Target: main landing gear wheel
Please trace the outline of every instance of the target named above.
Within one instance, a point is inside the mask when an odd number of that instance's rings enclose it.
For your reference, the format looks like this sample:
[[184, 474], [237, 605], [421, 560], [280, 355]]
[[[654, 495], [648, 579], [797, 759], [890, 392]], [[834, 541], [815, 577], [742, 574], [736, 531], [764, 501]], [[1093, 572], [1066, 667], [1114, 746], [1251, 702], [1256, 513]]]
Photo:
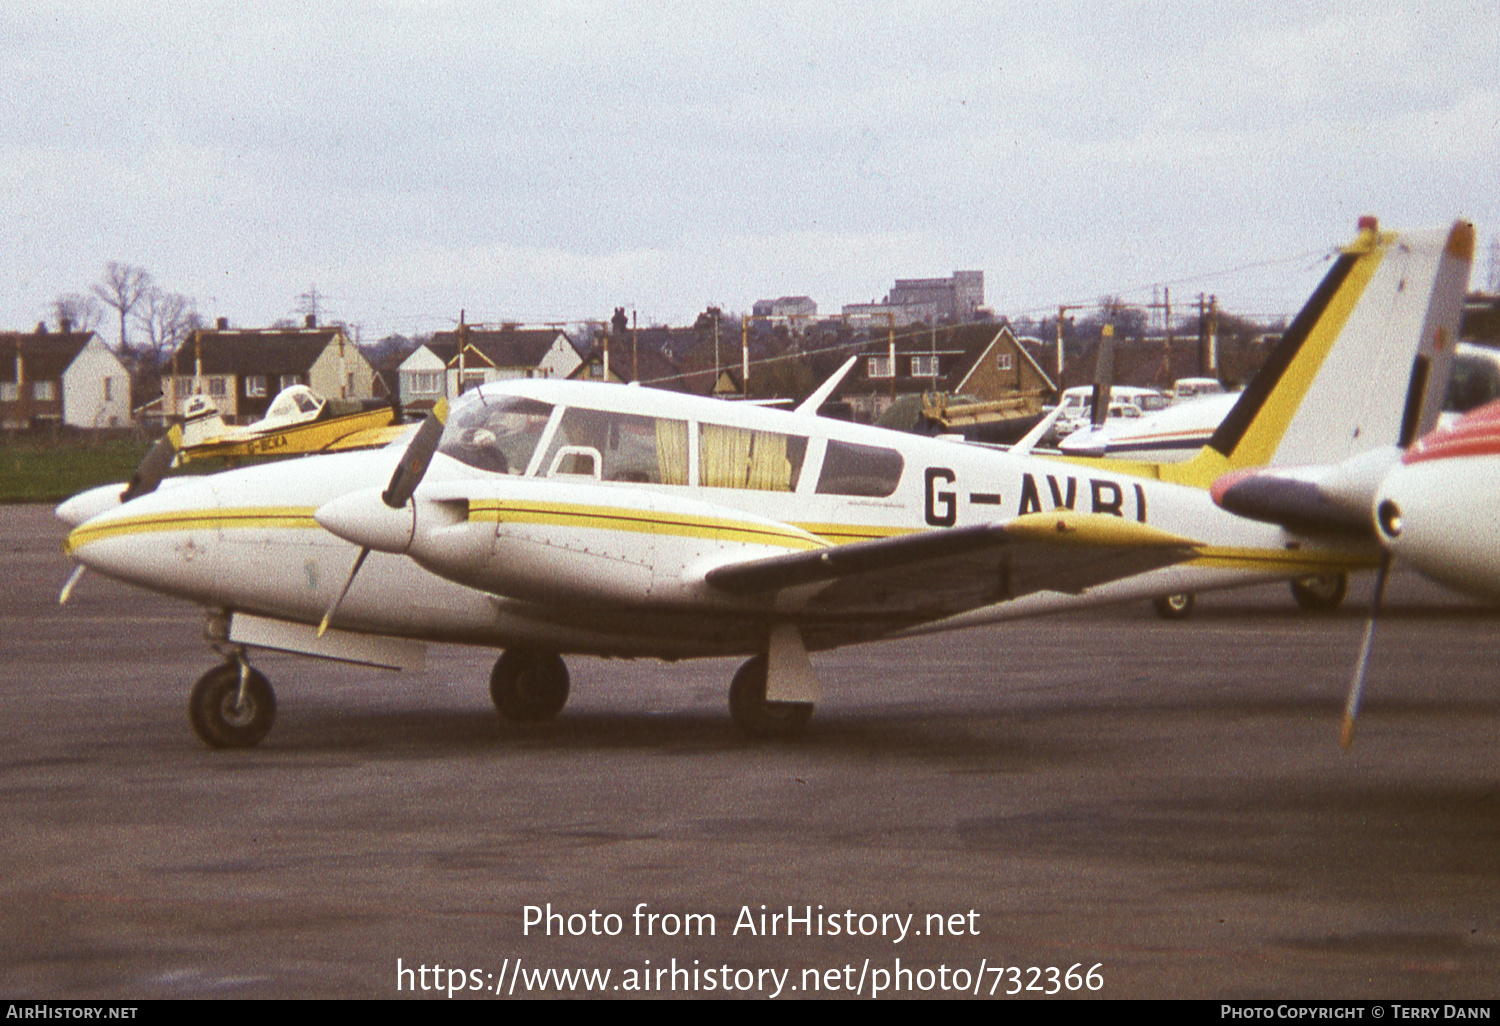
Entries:
[[814, 703], [772, 702], [766, 700], [767, 682], [767, 660], [765, 656], [757, 656], [744, 663], [733, 677], [729, 695], [730, 712], [735, 723], [747, 736], [758, 738], [787, 736], [799, 733], [806, 727], [814, 710]]
[[1160, 618], [1171, 621], [1188, 619], [1192, 615], [1195, 604], [1195, 595], [1191, 591], [1156, 597], [1152, 600], [1154, 609]]
[[232, 660], [203, 674], [192, 689], [187, 711], [194, 731], [209, 746], [217, 748], [238, 748], [255, 746], [268, 734], [273, 724], [276, 710], [274, 693], [265, 676], [247, 664]]
[[1348, 583], [1347, 573], [1329, 573], [1300, 578], [1290, 582], [1290, 590], [1299, 607], [1310, 612], [1330, 612], [1340, 605], [1346, 594]]
[[569, 675], [561, 656], [551, 651], [521, 647], [506, 650], [498, 659], [492, 672], [490, 686], [492, 698], [497, 709], [504, 718], [517, 722], [538, 722], [552, 719], [563, 709], [569, 693]]

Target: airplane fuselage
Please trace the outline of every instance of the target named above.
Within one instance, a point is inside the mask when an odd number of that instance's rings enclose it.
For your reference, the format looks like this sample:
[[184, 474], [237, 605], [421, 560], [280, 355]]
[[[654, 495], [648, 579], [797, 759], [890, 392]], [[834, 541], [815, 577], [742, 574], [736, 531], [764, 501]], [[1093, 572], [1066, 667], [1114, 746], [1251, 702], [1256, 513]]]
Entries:
[[[409, 541], [376, 548], [339, 609], [336, 626], [343, 631], [502, 647], [526, 642], [564, 652], [676, 658], [753, 652], [763, 646], [767, 622], [780, 619], [810, 625], [809, 647], [988, 623], [1047, 611], [1347, 568], [1369, 558], [1364, 549], [1298, 543], [1279, 527], [1248, 521], [1219, 510], [1203, 490], [1123, 473], [1096, 464], [1039, 458], [741, 404], [575, 382], [528, 381], [488, 387], [484, 396], [523, 404], [532, 422], [499, 458], [463, 438], [461, 405], [411, 507]], [[68, 537], [73, 557], [109, 576], [215, 609], [307, 624], [317, 623], [348, 574], [359, 547], [323, 528], [314, 515], [339, 500], [375, 489], [390, 476], [405, 443], [382, 450], [315, 456], [215, 474], [159, 490], [90, 519]], [[952, 613], [860, 618], [800, 607], [796, 591], [769, 601], [723, 595], [704, 582], [704, 569], [728, 560], [992, 523], [1061, 508], [1122, 518], [1205, 544], [1200, 557], [1184, 565], [1137, 575], [1072, 594], [1048, 589]], [[464, 500], [444, 499], [459, 484]]]

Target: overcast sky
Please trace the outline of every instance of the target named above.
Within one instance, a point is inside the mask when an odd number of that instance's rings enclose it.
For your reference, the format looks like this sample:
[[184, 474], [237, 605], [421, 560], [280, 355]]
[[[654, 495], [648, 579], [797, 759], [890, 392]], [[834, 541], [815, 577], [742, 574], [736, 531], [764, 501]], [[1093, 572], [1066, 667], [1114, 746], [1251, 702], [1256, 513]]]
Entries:
[[881, 298], [895, 279], [983, 269], [989, 305], [1013, 315], [1117, 293], [1149, 303], [1153, 283], [1171, 283], [1174, 303], [1212, 291], [1227, 308], [1251, 314], [1295, 313], [1332, 247], [1351, 239], [1359, 214], [1376, 213], [1388, 227], [1430, 227], [1464, 216], [1480, 230], [1473, 284], [1484, 285], [1500, 220], [1500, 6], [1494, 0], [1336, 4], [1060, 2], [892, 3], [397, 2], [190, 4], [136, 1], [6, 4], [0, 11], [0, 180], [3, 184], [0, 329], [33, 327], [59, 293], [88, 290], [111, 259], [145, 267], [165, 289], [195, 297], [202, 314], [253, 327], [298, 314], [299, 296], [316, 285], [325, 315], [360, 325], [363, 340], [447, 328], [464, 308], [470, 321], [603, 319], [624, 304], [644, 323], [687, 323], [708, 304], [745, 312], [757, 298], [807, 293], [824, 311]]

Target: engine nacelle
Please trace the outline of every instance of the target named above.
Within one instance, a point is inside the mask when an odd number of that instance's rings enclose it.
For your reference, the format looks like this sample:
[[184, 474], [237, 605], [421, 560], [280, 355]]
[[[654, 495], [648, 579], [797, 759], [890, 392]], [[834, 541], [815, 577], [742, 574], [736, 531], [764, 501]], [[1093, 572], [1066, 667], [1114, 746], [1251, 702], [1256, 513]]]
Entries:
[[421, 487], [416, 494], [415, 530], [407, 554], [425, 568], [444, 578], [507, 597], [550, 603], [571, 601], [673, 607], [689, 604], [729, 609], [758, 605], [760, 601], [728, 596], [704, 582], [706, 572], [721, 565], [826, 546], [824, 541], [798, 527], [668, 492], [626, 487], [516, 478], [441, 482]]

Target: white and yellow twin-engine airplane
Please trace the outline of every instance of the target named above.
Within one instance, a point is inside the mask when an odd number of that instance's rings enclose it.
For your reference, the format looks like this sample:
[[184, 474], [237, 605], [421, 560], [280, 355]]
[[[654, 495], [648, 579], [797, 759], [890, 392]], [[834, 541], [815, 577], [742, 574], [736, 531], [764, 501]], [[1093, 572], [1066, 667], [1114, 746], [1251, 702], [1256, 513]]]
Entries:
[[483, 385], [387, 449], [312, 456], [196, 478], [136, 481], [126, 502], [118, 485], [80, 495], [61, 506], [70, 556], [100, 573], [207, 606], [211, 636], [227, 660], [193, 687], [189, 708], [194, 729], [212, 746], [254, 745], [271, 729], [275, 697], [246, 652], [260, 647], [394, 668], [416, 664], [427, 641], [502, 647], [490, 681], [493, 700], [506, 718], [539, 721], [560, 712], [569, 691], [562, 653], [670, 659], [748, 654], [729, 691], [733, 719], [751, 735], [786, 733], [806, 723], [818, 690], [807, 652], [1115, 601], [1378, 565], [1381, 551], [1373, 539], [1324, 538], [1233, 515], [1213, 504], [1207, 486], [1226, 471], [1255, 465], [1335, 461], [1401, 437], [1403, 421], [1428, 422], [1438, 411], [1472, 252], [1472, 227], [1417, 234], [1383, 232], [1368, 222], [1333, 267], [1212, 442], [1194, 461], [1172, 465], [1050, 459], [817, 418], [823, 390], [792, 412], [614, 385], [538, 380]]

